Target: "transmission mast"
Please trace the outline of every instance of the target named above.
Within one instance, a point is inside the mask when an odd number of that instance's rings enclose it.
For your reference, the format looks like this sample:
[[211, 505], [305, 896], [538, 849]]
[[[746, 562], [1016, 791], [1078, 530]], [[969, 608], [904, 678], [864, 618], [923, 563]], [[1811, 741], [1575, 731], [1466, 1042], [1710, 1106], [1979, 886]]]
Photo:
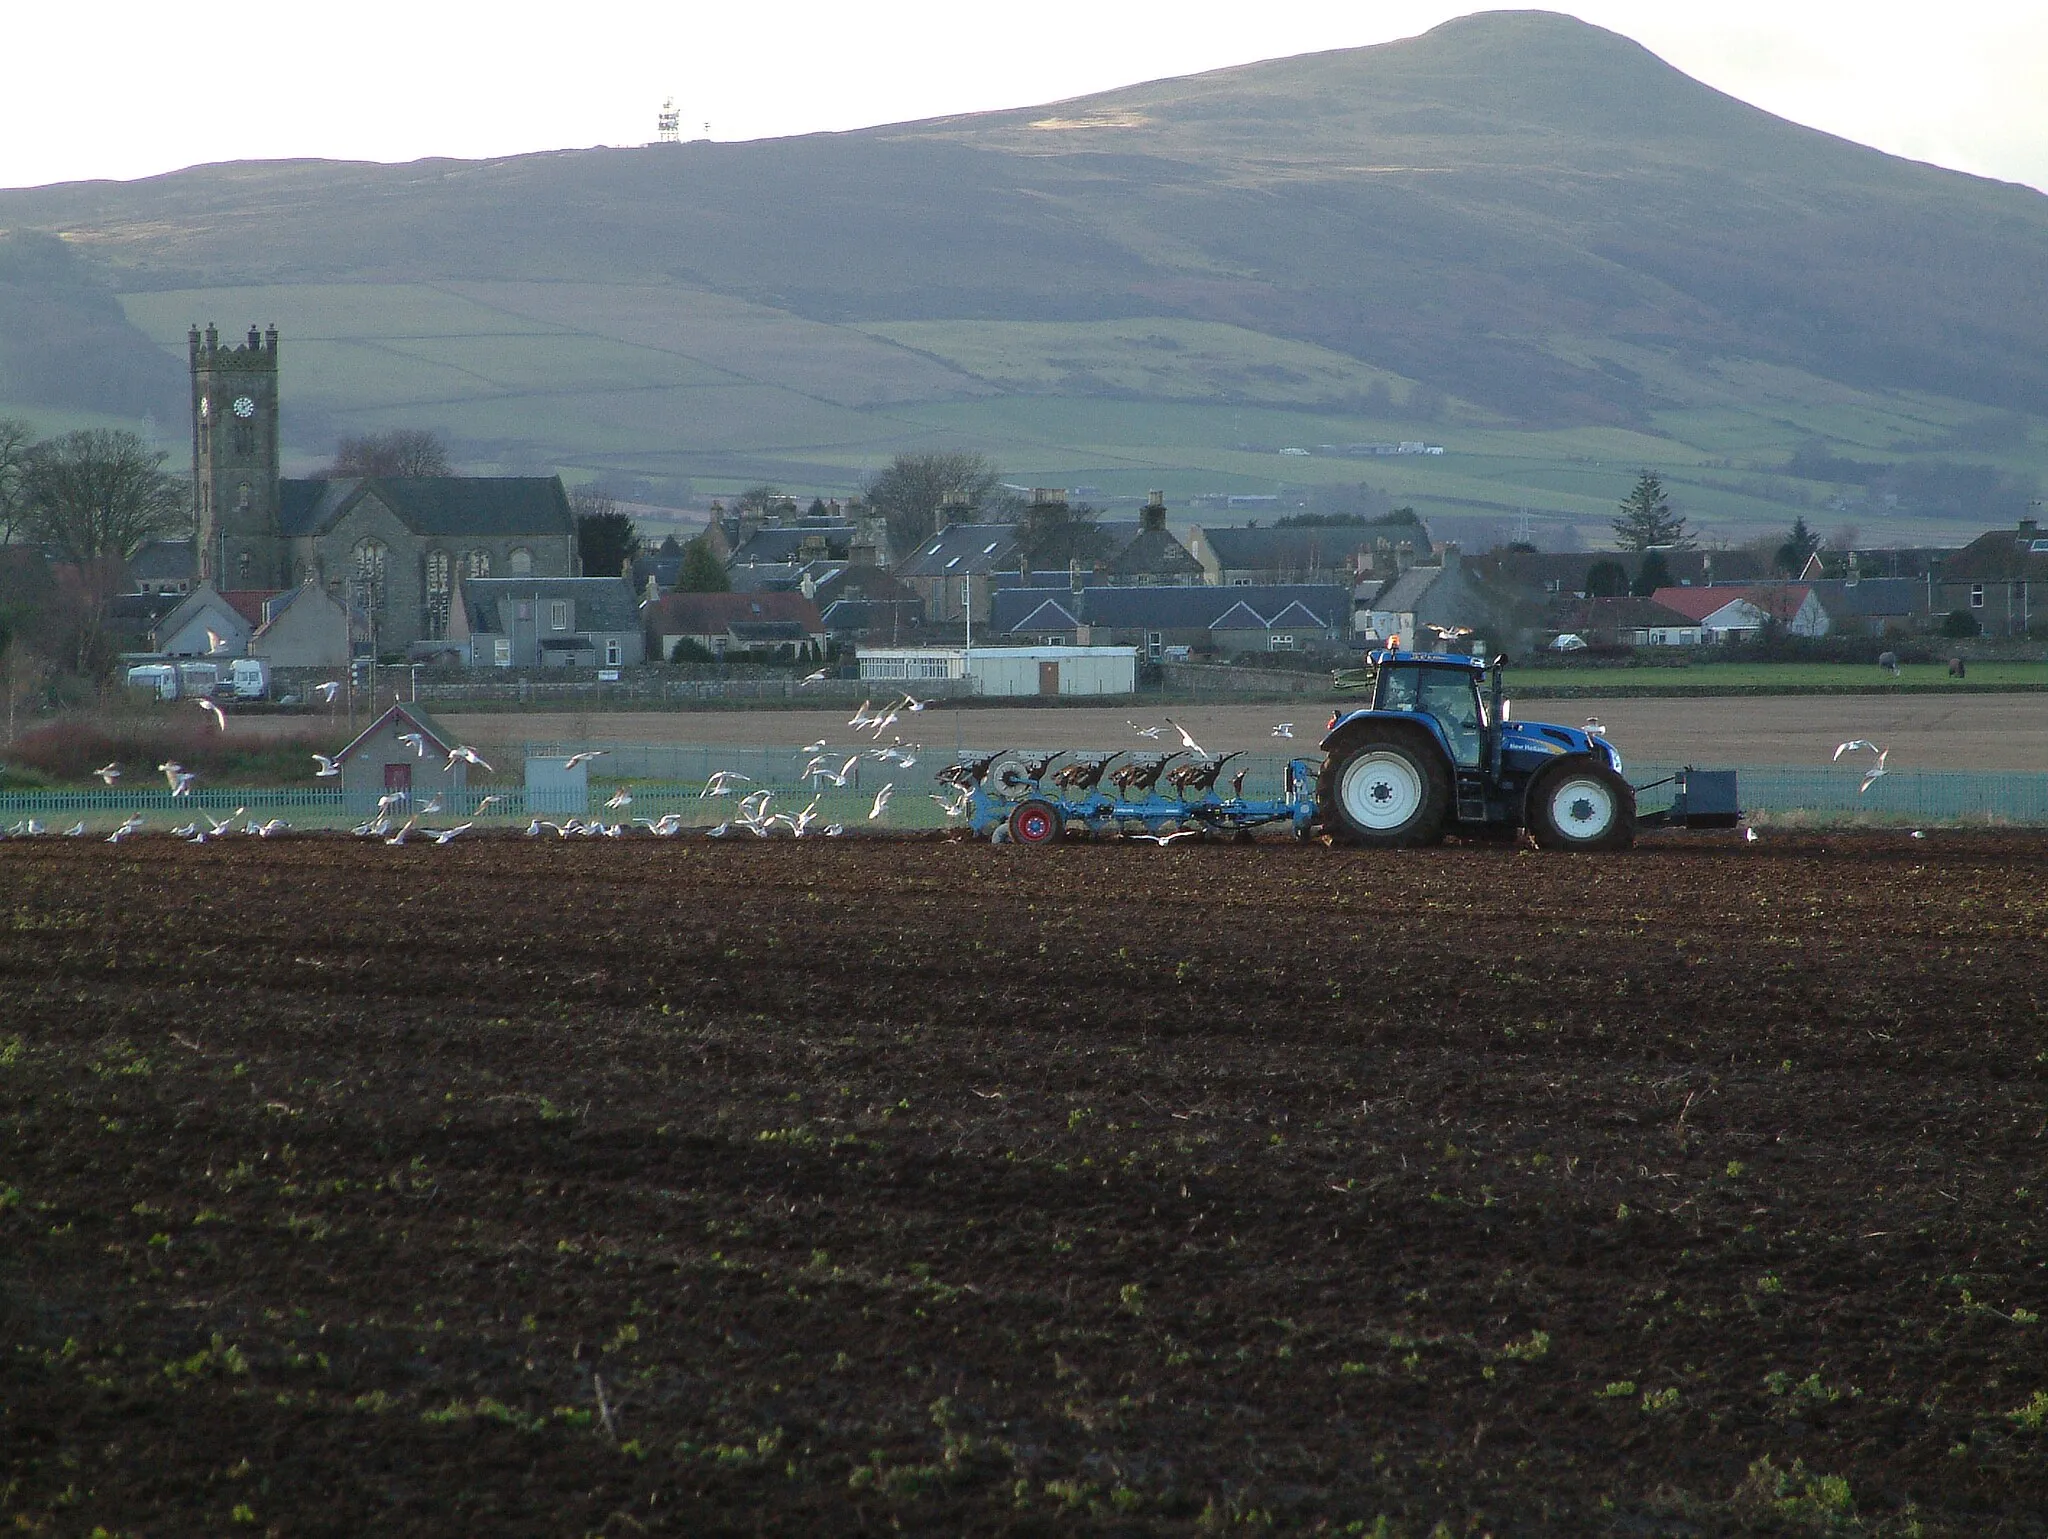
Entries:
[[672, 96], [664, 101], [657, 117], [658, 133], [657, 144], [680, 144], [680, 109]]

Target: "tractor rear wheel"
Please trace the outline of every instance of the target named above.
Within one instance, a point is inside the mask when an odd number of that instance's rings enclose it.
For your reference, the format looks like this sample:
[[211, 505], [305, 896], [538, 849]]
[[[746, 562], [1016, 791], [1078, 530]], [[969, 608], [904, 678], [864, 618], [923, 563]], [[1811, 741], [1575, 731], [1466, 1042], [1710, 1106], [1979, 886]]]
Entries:
[[1635, 803], [1633, 788], [1606, 764], [1590, 756], [1575, 755], [1557, 761], [1542, 772], [1528, 790], [1526, 823], [1538, 847], [1548, 850], [1613, 850], [1631, 847], [1634, 835]]
[[1008, 824], [1011, 841], [1020, 846], [1040, 846], [1056, 842], [1064, 836], [1064, 826], [1060, 813], [1051, 803], [1032, 797], [1020, 803], [1011, 813]]
[[1442, 835], [1450, 801], [1450, 778], [1441, 755], [1420, 733], [1395, 728], [1377, 730], [1352, 739], [1329, 755], [1319, 784], [1319, 799], [1324, 827], [1356, 844], [1387, 848], [1435, 843]]

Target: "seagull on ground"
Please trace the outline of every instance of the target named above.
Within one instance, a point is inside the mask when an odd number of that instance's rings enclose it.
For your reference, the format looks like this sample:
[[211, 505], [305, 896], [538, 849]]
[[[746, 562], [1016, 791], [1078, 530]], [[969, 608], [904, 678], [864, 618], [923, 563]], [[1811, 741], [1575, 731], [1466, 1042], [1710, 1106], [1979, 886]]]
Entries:
[[831, 838], [843, 837], [846, 831], [844, 824], [836, 822], [827, 826], [823, 831], [824, 837]]
[[205, 696], [195, 697], [195, 704], [201, 709], [209, 713], [214, 719], [219, 729], [224, 732], [226, 724], [223, 710], [216, 702]]
[[731, 828], [731, 824], [728, 820], [706, 831], [706, 836], [712, 838], [723, 838], [729, 835]]
[[436, 844], [444, 846], [449, 843], [459, 835], [469, 830], [473, 825], [469, 823], [464, 823], [456, 826], [434, 832], [433, 837]]
[[587, 750], [565, 757], [563, 765], [564, 770], [572, 769], [577, 766], [609, 753], [609, 750]]
[[1134, 722], [1127, 719], [1127, 724], [1137, 736], [1153, 740], [1157, 740], [1161, 737], [1163, 729], [1157, 725], [1141, 727]]
[[101, 779], [106, 786], [111, 787], [122, 775], [121, 767], [116, 761], [92, 772], [95, 776]]
[[473, 748], [464, 745], [453, 748], [449, 753], [446, 768], [451, 770], [456, 762], [461, 761], [482, 769], [486, 773], [494, 773], [492, 766], [480, 757]]
[[707, 781], [705, 788], [700, 793], [700, 799], [734, 794], [733, 783], [738, 782], [752, 784], [751, 778], [730, 770], [720, 770], [713, 773]]
[[385, 839], [386, 844], [392, 846], [399, 846], [404, 844], [417, 822], [417, 817], [409, 817], [396, 833]]
[[953, 795], [934, 793], [930, 798], [940, 805], [945, 816], [950, 819], [964, 815], [972, 801], [972, 791], [957, 787]]
[[339, 681], [325, 681], [315, 686], [315, 690], [321, 694], [324, 703], [331, 705], [337, 698], [343, 686]]
[[339, 776], [342, 772], [338, 759], [313, 752], [312, 756], [320, 766], [316, 773], [316, 778], [326, 778]]
[[81, 820], [65, 831], [65, 837], [77, 838], [83, 836], [86, 832], [86, 823]]
[[217, 821], [207, 815], [207, 820], [210, 825], [210, 836], [217, 837], [231, 832], [235, 818], [242, 816], [246, 812], [246, 807], [238, 807], [226, 819]]
[[1758, 835], [1756, 831], [1753, 827], [1745, 827], [1744, 832], [1745, 842], [1752, 844], [1758, 841]]
[[1841, 743], [1835, 750], [1833, 759], [1837, 761], [1846, 753], [1858, 750], [1868, 750], [1876, 755], [1875, 765], [1866, 774], [1859, 788], [1859, 795], [1867, 791], [1872, 784], [1887, 773], [1886, 762], [1888, 755], [1888, 749], [1881, 748], [1873, 742], [1861, 738]]
[[423, 733], [414, 732], [398, 735], [397, 741], [413, 748], [419, 758], [424, 759], [426, 752], [426, 740]]
[[108, 836], [106, 842], [120, 842], [126, 837], [142, 828], [145, 820], [138, 814], [131, 816]]
[[248, 832], [267, 839], [281, 832], [288, 831], [291, 826], [282, 818], [273, 818], [262, 824], [250, 823]]
[[1291, 739], [1294, 735], [1294, 724], [1290, 722], [1282, 722], [1273, 726], [1270, 735], [1275, 738]]
[[887, 808], [893, 793], [893, 782], [884, 785], [877, 794], [870, 812], [868, 816], [870, 820], [878, 819], [883, 815]]
[[1200, 833], [1200, 829], [1184, 829], [1164, 834], [1140, 833], [1130, 836], [1136, 840], [1152, 842], [1164, 846], [1178, 839], [1194, 836]]
[[643, 818], [635, 818], [634, 822], [646, 827], [650, 834], [665, 837], [672, 837], [681, 830], [681, 814], [671, 812], [663, 815], [659, 820], [650, 820]]
[[41, 836], [45, 831], [45, 826], [35, 819], [29, 817], [21, 826], [21, 832], [30, 837]]
[[1170, 718], [1166, 718], [1166, 724], [1173, 727], [1179, 734], [1185, 748], [1200, 757], [1207, 757], [1207, 752], [1193, 738], [1186, 728], [1175, 722]]

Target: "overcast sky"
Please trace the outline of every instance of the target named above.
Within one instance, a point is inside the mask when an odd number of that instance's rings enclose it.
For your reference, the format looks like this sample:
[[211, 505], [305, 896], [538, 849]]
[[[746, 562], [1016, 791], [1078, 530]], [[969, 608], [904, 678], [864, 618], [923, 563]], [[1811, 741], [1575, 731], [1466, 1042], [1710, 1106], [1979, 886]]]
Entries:
[[[712, 5], [703, 0], [598, 0], [580, 5], [509, 0], [354, 0], [344, 7], [243, 0], [196, 6], [137, 0], [8, 6], [8, 67], [0, 78], [0, 186], [144, 176], [211, 161], [308, 156], [396, 161], [428, 156], [472, 157], [651, 139], [660, 101], [674, 95], [691, 137], [758, 138], [1037, 103], [1203, 69], [1403, 37], [1481, 7], [1410, 0], [1056, 0], [977, 6], [954, 0], [800, 0]], [[2029, 0], [1589, 0], [1554, 7], [1626, 34], [1703, 81], [1782, 116], [1902, 155], [2048, 189], [2048, 5]]]

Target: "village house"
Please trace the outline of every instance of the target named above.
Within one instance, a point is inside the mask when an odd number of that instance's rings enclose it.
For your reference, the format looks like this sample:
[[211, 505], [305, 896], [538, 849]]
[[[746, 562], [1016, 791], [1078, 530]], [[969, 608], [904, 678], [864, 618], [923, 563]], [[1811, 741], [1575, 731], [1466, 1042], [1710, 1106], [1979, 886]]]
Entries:
[[1553, 617], [1556, 630], [1577, 635], [1591, 645], [1631, 647], [1666, 646], [1700, 646], [1703, 636], [1698, 622], [1651, 598], [1618, 596], [1574, 600], [1558, 608]]
[[1248, 653], [1296, 652], [1321, 653], [1349, 650], [1352, 589], [1344, 584], [1290, 585], [1220, 588], [1209, 585], [1119, 587], [1097, 583], [1076, 589], [1008, 588], [998, 591], [991, 633], [1042, 645], [1111, 645], [1136, 647], [1154, 661], [1173, 655], [1233, 656]]
[[1794, 636], [1817, 637], [1828, 635], [1832, 621], [1809, 585], [1795, 583], [1697, 588], [1661, 587], [1652, 596], [1656, 602], [1699, 626], [1701, 642], [1708, 644], [1752, 639], [1760, 632], [1772, 626]]
[[[451, 802], [451, 810], [466, 810], [455, 800], [467, 791], [468, 762], [451, 757], [457, 741], [418, 704], [396, 704], [389, 708], [337, 754], [345, 807], [357, 816], [374, 810], [380, 798], [388, 795], [406, 798], [395, 810], [398, 822], [416, 813], [438, 794]], [[407, 735], [418, 736], [418, 744], [400, 741]]]
[[821, 654], [826, 641], [825, 626], [814, 601], [804, 593], [759, 591], [750, 593], [676, 593], [645, 606], [641, 617], [650, 651], [661, 660], [675, 661], [678, 644], [688, 642], [721, 659], [791, 657], [799, 648], [811, 647]]
[[1434, 564], [1413, 564], [1377, 586], [1371, 597], [1357, 603], [1354, 627], [1359, 640], [1373, 644], [1398, 636], [1406, 646], [1433, 647], [1437, 628], [1468, 630], [1495, 647], [1521, 642], [1535, 621], [1528, 605], [1515, 595], [1484, 580], [1465, 563], [1457, 543], [1445, 543]]
[[468, 666], [511, 668], [614, 668], [638, 665], [646, 656], [640, 609], [629, 582], [623, 577], [604, 578], [465, 578], [448, 639]]
[[2022, 519], [2016, 528], [1989, 531], [1953, 553], [1932, 572], [1930, 614], [1934, 620], [1960, 610], [1975, 618], [1982, 633], [1994, 636], [2025, 636], [2035, 624], [2032, 613], [2034, 590], [2039, 587], [2048, 602], [2048, 539], [2035, 519]]

